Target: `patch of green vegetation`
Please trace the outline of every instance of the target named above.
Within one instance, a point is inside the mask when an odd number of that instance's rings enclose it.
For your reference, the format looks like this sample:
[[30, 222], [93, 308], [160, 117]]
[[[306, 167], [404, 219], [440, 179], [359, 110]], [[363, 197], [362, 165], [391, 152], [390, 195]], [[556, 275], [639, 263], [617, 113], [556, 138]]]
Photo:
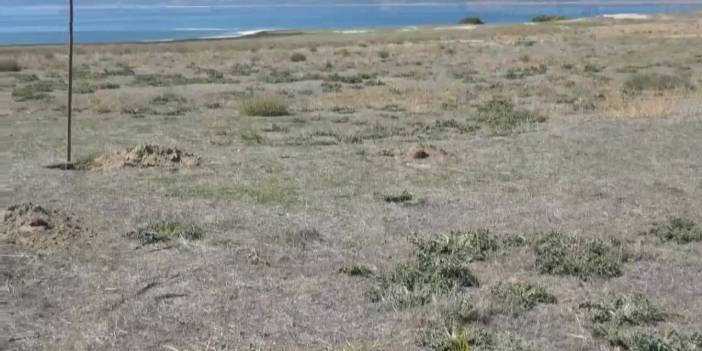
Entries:
[[175, 103], [183, 103], [187, 102], [187, 99], [179, 95], [169, 92], [165, 93], [157, 96], [152, 99], [151, 99], [150, 103], [156, 105], [165, 105], [172, 102]]
[[365, 80], [375, 79], [378, 75], [366, 73], [361, 73], [350, 75], [340, 75], [337, 73], [333, 73], [328, 75], [325, 80], [331, 82], [338, 82], [348, 84], [361, 84]]
[[488, 230], [482, 229], [476, 231], [456, 232], [425, 240], [416, 239], [412, 241], [413, 249], [412, 260], [397, 265], [394, 269], [378, 277], [378, 284], [370, 293], [371, 300], [377, 302], [383, 302], [394, 308], [400, 309], [423, 305], [439, 298], [457, 294], [464, 288], [479, 286], [478, 279], [474, 276], [469, 267], [470, 262], [483, 260], [498, 248], [497, 242]]
[[353, 264], [349, 266], [343, 267], [338, 271], [341, 273], [346, 274], [350, 276], [369, 277], [373, 276], [374, 272], [372, 268], [364, 264]]
[[469, 326], [470, 327], [452, 328], [447, 328], [443, 327], [424, 330], [418, 337], [417, 344], [424, 349], [434, 351], [525, 351], [529, 350], [528, 346], [521, 340], [514, 337], [508, 334], [497, 334], [484, 328]]
[[2, 58], [4, 59], [0, 59], [0, 72], [18, 72], [22, 70], [22, 68], [17, 61], [18, 60]]
[[557, 298], [542, 287], [527, 283], [500, 283], [490, 289], [492, 299], [499, 305], [508, 311], [515, 315], [523, 311], [530, 310], [539, 304], [553, 304], [557, 302]]
[[595, 338], [602, 339], [614, 346], [624, 347], [625, 349], [629, 349], [627, 346], [631, 343], [637, 344], [636, 339], [631, 337], [631, 327], [645, 326], [655, 324], [664, 320], [668, 316], [659, 307], [655, 305], [645, 296], [641, 294], [634, 294], [632, 295], [615, 295], [608, 297], [606, 301], [602, 302], [588, 302], [580, 304], [579, 308], [586, 311], [587, 316], [592, 333]]
[[285, 98], [277, 96], [254, 96], [245, 99], [243, 102], [243, 110], [246, 115], [253, 116], [264, 116], [268, 117], [289, 115], [288, 107], [288, 103]]
[[306, 56], [304, 54], [300, 53], [293, 53], [290, 58], [291, 61], [294, 62], [303, 62], [307, 60]]
[[258, 78], [261, 81], [265, 83], [274, 84], [290, 83], [295, 82], [302, 80], [302, 79], [296, 76], [292, 72], [288, 70], [284, 70], [272, 69], [272, 70], [261, 73]]
[[300, 201], [301, 196], [297, 186], [294, 182], [288, 179], [276, 178], [268, 178], [258, 181], [251, 185], [237, 187], [236, 191], [240, 193], [245, 197], [250, 199], [259, 204], [265, 205], [272, 204], [278, 204], [286, 206], [292, 205]]
[[52, 81], [39, 81], [37, 82], [13, 88], [12, 96], [18, 101], [24, 101], [33, 100], [46, 99], [50, 97], [50, 95], [46, 94], [51, 92], [57, 87], [57, 83]]
[[389, 58], [390, 56], [390, 52], [386, 50], [381, 50], [377, 53], [379, 57], [380, 58], [384, 60]]
[[39, 81], [39, 77], [35, 74], [15, 73], [11, 75], [18, 81], [16, 82], [25, 83]]
[[168, 220], [162, 220], [157, 222], [141, 227], [134, 231], [127, 233], [128, 238], [137, 240], [145, 245], [169, 241], [181, 238], [187, 240], [196, 240], [201, 239], [204, 235], [204, 231], [200, 228], [194, 225], [184, 225], [176, 221]]
[[661, 92], [677, 90], [688, 91], [693, 90], [694, 86], [690, 81], [688, 76], [654, 73], [636, 73], [629, 76], [624, 82], [622, 90], [624, 94], [631, 95], [638, 95], [644, 92]]
[[511, 80], [519, 79], [523, 79], [530, 76], [546, 74], [547, 70], [547, 66], [542, 64], [538, 66], [533, 66], [521, 68], [510, 68], [507, 72], [505, 76], [508, 79], [513, 79]]
[[477, 107], [477, 114], [473, 119], [476, 129], [481, 125], [485, 125], [492, 129], [497, 134], [508, 134], [518, 129], [527, 127], [538, 123], [542, 123], [546, 121], [546, 117], [540, 115], [531, 111], [516, 109], [514, 105], [511, 101], [501, 98], [495, 98]]
[[532, 22], [535, 23], [540, 23], [549, 22], [560, 21], [568, 19], [567, 17], [555, 15], [539, 15], [532, 18]]
[[481, 25], [485, 23], [479, 18], [480, 17], [475, 16], [468, 16], [463, 18], [457, 23], [464, 25]]
[[664, 337], [660, 337], [656, 335], [647, 332], [637, 331], [629, 338], [625, 342], [626, 349], [634, 351], [698, 351], [702, 350], [702, 333], [696, 332], [689, 334], [673, 331]]
[[537, 241], [535, 245], [536, 260], [535, 265], [538, 271], [543, 274], [564, 275], [576, 276], [582, 280], [587, 280], [595, 277], [606, 278], [615, 277], [621, 275], [621, 270], [620, 266], [623, 258], [619, 248], [598, 239], [592, 239], [567, 235], [554, 231]]
[[399, 194], [392, 194], [384, 195], [383, 198], [384, 201], [390, 203], [401, 203], [408, 202], [412, 201], [414, 198], [414, 196], [406, 190]]
[[698, 226], [695, 222], [689, 219], [680, 217], [669, 217], [666, 221], [657, 223], [649, 230], [648, 234], [659, 238], [661, 241], [666, 242], [672, 241], [678, 244], [686, 244], [691, 242], [702, 241], [702, 227]]

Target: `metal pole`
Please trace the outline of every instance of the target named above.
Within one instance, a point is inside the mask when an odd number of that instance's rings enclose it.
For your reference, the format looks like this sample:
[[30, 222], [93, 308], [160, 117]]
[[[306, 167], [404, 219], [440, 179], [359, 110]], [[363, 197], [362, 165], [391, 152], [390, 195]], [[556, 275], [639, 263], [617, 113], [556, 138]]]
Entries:
[[73, 0], [68, 0], [69, 12], [69, 24], [68, 22], [69, 30], [69, 49], [68, 80], [67, 125], [67, 164], [70, 164], [71, 160], [71, 133], [72, 111], [72, 98], [73, 76], [73, 43], [74, 39], [73, 30], [74, 25], [73, 24], [74, 11]]

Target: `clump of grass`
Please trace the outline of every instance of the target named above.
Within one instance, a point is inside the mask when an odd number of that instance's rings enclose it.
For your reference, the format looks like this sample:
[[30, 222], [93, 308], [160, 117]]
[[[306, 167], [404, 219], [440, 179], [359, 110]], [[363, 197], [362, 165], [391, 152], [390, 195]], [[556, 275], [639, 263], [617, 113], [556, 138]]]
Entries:
[[613, 346], [619, 346], [629, 350], [628, 344], [632, 343], [637, 344], [635, 338], [630, 337], [630, 328], [655, 324], [664, 320], [668, 316], [659, 307], [655, 305], [645, 296], [641, 294], [635, 294], [631, 295], [615, 295], [611, 296], [604, 302], [590, 302], [582, 303], [579, 307], [587, 312], [587, 316], [593, 336], [606, 341]]
[[50, 97], [48, 94], [54, 90], [55, 86], [54, 82], [48, 81], [37, 81], [37, 82], [29, 84], [22, 86], [15, 87], [13, 90], [12, 95], [16, 100], [21, 101], [35, 100], [46, 99]]
[[622, 90], [625, 95], [638, 95], [644, 92], [661, 92], [677, 90], [689, 91], [694, 89], [694, 87], [687, 76], [656, 73], [637, 73], [629, 76], [624, 82]]
[[299, 53], [293, 53], [290, 58], [291, 61], [294, 62], [303, 62], [307, 60], [306, 56], [304, 54], [297, 52]]
[[390, 57], [390, 52], [386, 50], [382, 50], [378, 52], [378, 56], [382, 59], [386, 59]]
[[369, 277], [373, 276], [374, 272], [372, 268], [364, 264], [352, 264], [352, 265], [340, 268], [338, 272], [346, 274], [350, 276]]
[[22, 70], [22, 69], [20, 65], [17, 61], [18, 60], [4, 58], [0, 60], [0, 72], [18, 72]]
[[412, 201], [414, 199], [414, 195], [405, 190], [402, 193], [398, 194], [392, 194], [384, 195], [383, 198], [384, 201], [390, 203], [403, 203]]
[[555, 15], [539, 15], [532, 18], [532, 22], [535, 23], [539, 23], [550, 22], [566, 20], [568, 18], [567, 17]]
[[414, 247], [411, 261], [399, 264], [392, 270], [380, 276], [377, 287], [370, 291], [371, 300], [386, 303], [394, 308], [400, 309], [423, 305], [443, 297], [457, 294], [464, 288], [480, 286], [478, 280], [470, 269], [469, 263], [486, 259], [488, 255], [498, 249], [497, 241], [493, 237], [488, 230], [481, 229], [475, 231], [455, 232], [435, 238], [423, 240], [416, 239], [412, 241]]
[[702, 333], [696, 332], [689, 334], [678, 332], [674, 330], [664, 337], [660, 337], [651, 333], [639, 331], [633, 334], [626, 342], [626, 348], [633, 351], [697, 351], [702, 350]]
[[185, 225], [173, 220], [163, 220], [141, 227], [134, 231], [128, 233], [126, 237], [140, 241], [143, 245], [165, 242], [180, 238], [187, 240], [196, 240], [201, 239], [204, 235], [204, 231], [200, 228], [194, 225]]
[[552, 304], [557, 302], [557, 298], [542, 287], [528, 283], [501, 283], [491, 288], [490, 292], [493, 299], [497, 304], [502, 306], [515, 315], [520, 312], [533, 309], [537, 304]]
[[697, 241], [702, 241], [702, 227], [700, 227], [693, 221], [689, 219], [680, 217], [669, 217], [666, 221], [657, 223], [649, 230], [648, 234], [657, 237], [664, 242], [672, 241], [678, 244], [685, 244]]
[[525, 351], [530, 350], [523, 341], [508, 334], [497, 334], [484, 328], [471, 326], [459, 328], [437, 328], [425, 330], [421, 333], [416, 343], [424, 349], [435, 351]]
[[535, 266], [540, 273], [546, 274], [575, 276], [584, 281], [595, 277], [608, 278], [621, 275], [621, 253], [612, 245], [601, 240], [578, 237], [557, 232], [552, 232], [536, 242], [535, 247], [536, 259]]
[[639, 294], [633, 294], [631, 295], [618, 295], [612, 296], [605, 302], [593, 303], [595, 302], [587, 302], [579, 305], [581, 309], [587, 310], [590, 322], [596, 325], [601, 324], [618, 327], [625, 326], [637, 326], [654, 324], [664, 320], [666, 315], [662, 310], [651, 302], [645, 295]]
[[527, 127], [539, 123], [545, 122], [546, 118], [534, 112], [524, 110], [516, 109], [514, 105], [511, 101], [501, 98], [495, 98], [477, 107], [477, 114], [475, 117], [475, 121], [480, 124], [485, 124], [498, 134], [502, 134], [511, 132], [519, 128]]
[[289, 113], [287, 100], [281, 97], [275, 96], [253, 96], [245, 99], [243, 103], [243, 110], [246, 115], [253, 116], [264, 116], [268, 117], [289, 115]]
[[285, 241], [290, 245], [304, 249], [310, 244], [316, 242], [322, 241], [323, 238], [320, 232], [316, 228], [308, 227], [292, 231], [286, 232]]
[[508, 79], [516, 80], [517, 79], [522, 79], [531, 76], [545, 74], [548, 70], [547, 66], [542, 64], [542, 65], [526, 67], [522, 68], [510, 68], [507, 72], [505, 76]]
[[481, 25], [485, 23], [479, 18], [480, 17], [475, 16], [468, 16], [463, 18], [457, 23], [464, 25]]

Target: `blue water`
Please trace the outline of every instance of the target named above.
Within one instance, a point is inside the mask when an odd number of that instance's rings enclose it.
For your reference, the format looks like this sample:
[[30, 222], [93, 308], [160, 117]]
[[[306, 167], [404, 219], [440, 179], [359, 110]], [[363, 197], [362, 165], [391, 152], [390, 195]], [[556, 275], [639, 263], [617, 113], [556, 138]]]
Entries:
[[[275, 5], [228, 6], [198, 6], [184, 7], [162, 6], [77, 7], [76, 15], [76, 40], [80, 43], [98, 43], [173, 40], [225, 36], [234, 36], [242, 32], [255, 30], [335, 28], [339, 29], [454, 24], [467, 15], [479, 16], [485, 23], [519, 23], [529, 21], [533, 16], [542, 14], [557, 15], [575, 18], [620, 13], [673, 13], [702, 11], [702, 0], [699, 4], [675, 5], [668, 4], [652, 5], [557, 5], [558, 1], [552, 1], [553, 5], [487, 6], [473, 6], [453, 3], [414, 5], [380, 5], [376, 4], [287, 6]], [[59, 6], [30, 7], [26, 6], [0, 6], [0, 45], [17, 44], [57, 44], [66, 42], [66, 10]]]

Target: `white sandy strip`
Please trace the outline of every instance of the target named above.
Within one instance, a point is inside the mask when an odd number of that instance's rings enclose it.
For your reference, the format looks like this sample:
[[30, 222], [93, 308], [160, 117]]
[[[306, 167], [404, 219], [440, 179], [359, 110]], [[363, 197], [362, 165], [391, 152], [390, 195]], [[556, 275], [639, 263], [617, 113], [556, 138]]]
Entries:
[[410, 31], [414, 31], [418, 30], [418, 27], [414, 26], [410, 26], [412, 27], [407, 27], [400, 29], [400, 31], [405, 32]]
[[641, 20], [650, 18], [650, 16], [648, 15], [632, 13], [624, 13], [620, 14], [608, 14], [601, 16], [605, 18], [620, 19], [628, 19]]
[[473, 30], [477, 28], [477, 26], [473, 25], [461, 25], [457, 26], [449, 26], [435, 27], [434, 30]]
[[369, 32], [369, 30], [341, 30], [339, 31], [334, 31], [335, 33], [346, 34], [360, 34]]

